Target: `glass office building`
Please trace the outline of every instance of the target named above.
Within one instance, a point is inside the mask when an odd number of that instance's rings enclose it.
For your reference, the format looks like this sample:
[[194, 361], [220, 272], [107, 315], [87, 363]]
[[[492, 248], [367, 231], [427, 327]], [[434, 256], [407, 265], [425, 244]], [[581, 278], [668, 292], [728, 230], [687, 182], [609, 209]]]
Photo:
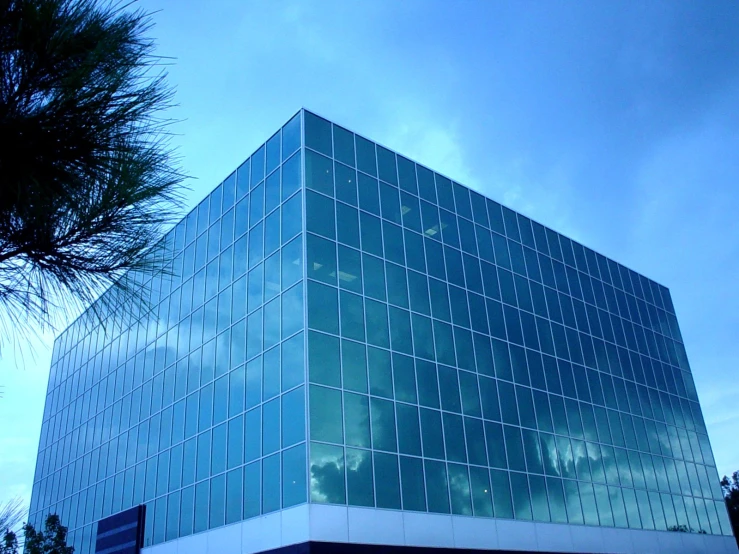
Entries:
[[331, 543], [382, 545], [563, 552], [732, 551], [735, 547], [704, 422], [670, 294], [665, 287], [429, 169], [302, 109], [164, 237], [153, 255], [161, 256], [170, 271], [157, 276], [130, 275], [151, 309], [100, 301], [99, 308], [117, 312], [104, 321], [85, 313], [55, 341], [31, 505], [31, 522], [40, 525], [46, 513], [59, 513], [79, 554], [95, 553], [96, 521], [145, 503], [144, 552], [255, 552]]

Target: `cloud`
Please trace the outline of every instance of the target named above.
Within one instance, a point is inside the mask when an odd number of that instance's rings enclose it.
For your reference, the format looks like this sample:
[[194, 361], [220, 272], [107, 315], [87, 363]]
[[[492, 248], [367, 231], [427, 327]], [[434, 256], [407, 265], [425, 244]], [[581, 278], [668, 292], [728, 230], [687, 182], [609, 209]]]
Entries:
[[346, 494], [344, 482], [345, 466], [343, 447], [312, 443], [310, 457], [310, 480], [311, 500], [315, 502], [334, 503], [342, 504], [346, 502]]
[[478, 188], [479, 185], [465, 158], [462, 140], [460, 136], [459, 123], [453, 120], [446, 121], [442, 118], [431, 117], [422, 102], [407, 98], [403, 101], [394, 100], [384, 116], [383, 129], [377, 131], [387, 142], [388, 147], [450, 178], [473, 188]]

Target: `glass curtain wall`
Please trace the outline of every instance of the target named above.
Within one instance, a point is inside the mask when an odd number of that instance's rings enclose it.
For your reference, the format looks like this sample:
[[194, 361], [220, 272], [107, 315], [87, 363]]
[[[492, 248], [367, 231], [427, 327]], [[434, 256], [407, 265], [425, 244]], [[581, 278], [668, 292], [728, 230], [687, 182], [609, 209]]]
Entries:
[[162, 276], [127, 275], [148, 302], [136, 309], [118, 303], [110, 292], [94, 308], [118, 314], [98, 320], [89, 309], [55, 341], [29, 519], [38, 526], [48, 512], [60, 514], [78, 553], [93, 552], [96, 520], [143, 502], [147, 504], [147, 546], [303, 503], [310, 502], [563, 523], [731, 534], [711, 450], [669, 290], [653, 281], [457, 183], [304, 110], [263, 145], [165, 236], [152, 254], [172, 264]]
[[116, 304], [111, 291], [95, 305], [104, 314], [99, 320], [89, 310], [55, 341], [31, 507], [31, 521], [38, 527], [47, 513], [59, 513], [77, 553], [93, 553], [96, 520], [144, 502], [147, 506], [145, 545], [151, 545], [306, 502], [304, 270], [301, 114], [297, 115], [262, 146], [167, 234], [151, 254], [169, 262], [161, 275], [126, 275], [140, 289], [144, 304], [134, 311], [130, 303]]
[[669, 290], [611, 260], [455, 182], [343, 128], [305, 112], [305, 154], [310, 467], [310, 502], [536, 521], [719, 534], [731, 534], [717, 478], [717, 473]]

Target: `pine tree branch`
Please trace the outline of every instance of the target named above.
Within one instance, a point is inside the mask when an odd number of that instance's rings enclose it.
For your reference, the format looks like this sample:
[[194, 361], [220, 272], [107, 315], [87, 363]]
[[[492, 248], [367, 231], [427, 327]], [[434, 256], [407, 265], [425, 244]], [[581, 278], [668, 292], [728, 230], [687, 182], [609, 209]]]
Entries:
[[174, 92], [167, 84], [161, 58], [154, 55], [155, 42], [147, 36], [152, 26], [151, 16], [130, 4], [99, 4], [93, 0], [1, 0], [0, 5], [0, 138], [5, 146], [0, 153], [0, 324], [5, 330], [55, 326], [111, 287], [139, 303], [143, 301], [121, 278], [129, 271], [156, 273], [164, 269], [163, 257], [149, 254], [165, 228], [178, 214], [183, 176], [169, 142], [171, 121], [159, 115], [171, 105]]

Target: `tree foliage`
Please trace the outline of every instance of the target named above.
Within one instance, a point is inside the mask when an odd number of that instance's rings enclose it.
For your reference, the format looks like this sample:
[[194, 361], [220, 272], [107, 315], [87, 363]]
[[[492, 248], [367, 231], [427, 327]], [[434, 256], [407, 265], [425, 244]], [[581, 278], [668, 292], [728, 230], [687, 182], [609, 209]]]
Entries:
[[[50, 513], [47, 517], [43, 531], [37, 531], [30, 523], [23, 526], [24, 542], [21, 552], [28, 554], [74, 554], [74, 547], [66, 545], [67, 527], [62, 526], [58, 515]], [[11, 531], [6, 531], [0, 546], [0, 554], [18, 554], [19, 550], [17, 535]]]
[[739, 547], [739, 471], [735, 471], [732, 475], [730, 480], [726, 475], [721, 479], [721, 485], [725, 500], [733, 533]]
[[18, 497], [6, 501], [3, 505], [0, 506], [0, 532], [3, 532], [15, 529], [21, 522], [25, 513], [23, 499]]
[[119, 277], [129, 270], [157, 270], [147, 252], [176, 213], [183, 178], [169, 145], [168, 121], [161, 114], [171, 103], [173, 91], [166, 83], [161, 60], [153, 54], [154, 42], [147, 36], [152, 20], [143, 10], [113, 2], [99, 3], [94, 0], [0, 0], [0, 165], [0, 337], [38, 325], [45, 329], [91, 303], [109, 286], [125, 287], [127, 282]]
[[682, 524], [670, 526], [666, 530], [673, 532], [695, 533], [702, 534], [707, 534], [707, 531], [703, 529], [696, 530], [686, 525]]

